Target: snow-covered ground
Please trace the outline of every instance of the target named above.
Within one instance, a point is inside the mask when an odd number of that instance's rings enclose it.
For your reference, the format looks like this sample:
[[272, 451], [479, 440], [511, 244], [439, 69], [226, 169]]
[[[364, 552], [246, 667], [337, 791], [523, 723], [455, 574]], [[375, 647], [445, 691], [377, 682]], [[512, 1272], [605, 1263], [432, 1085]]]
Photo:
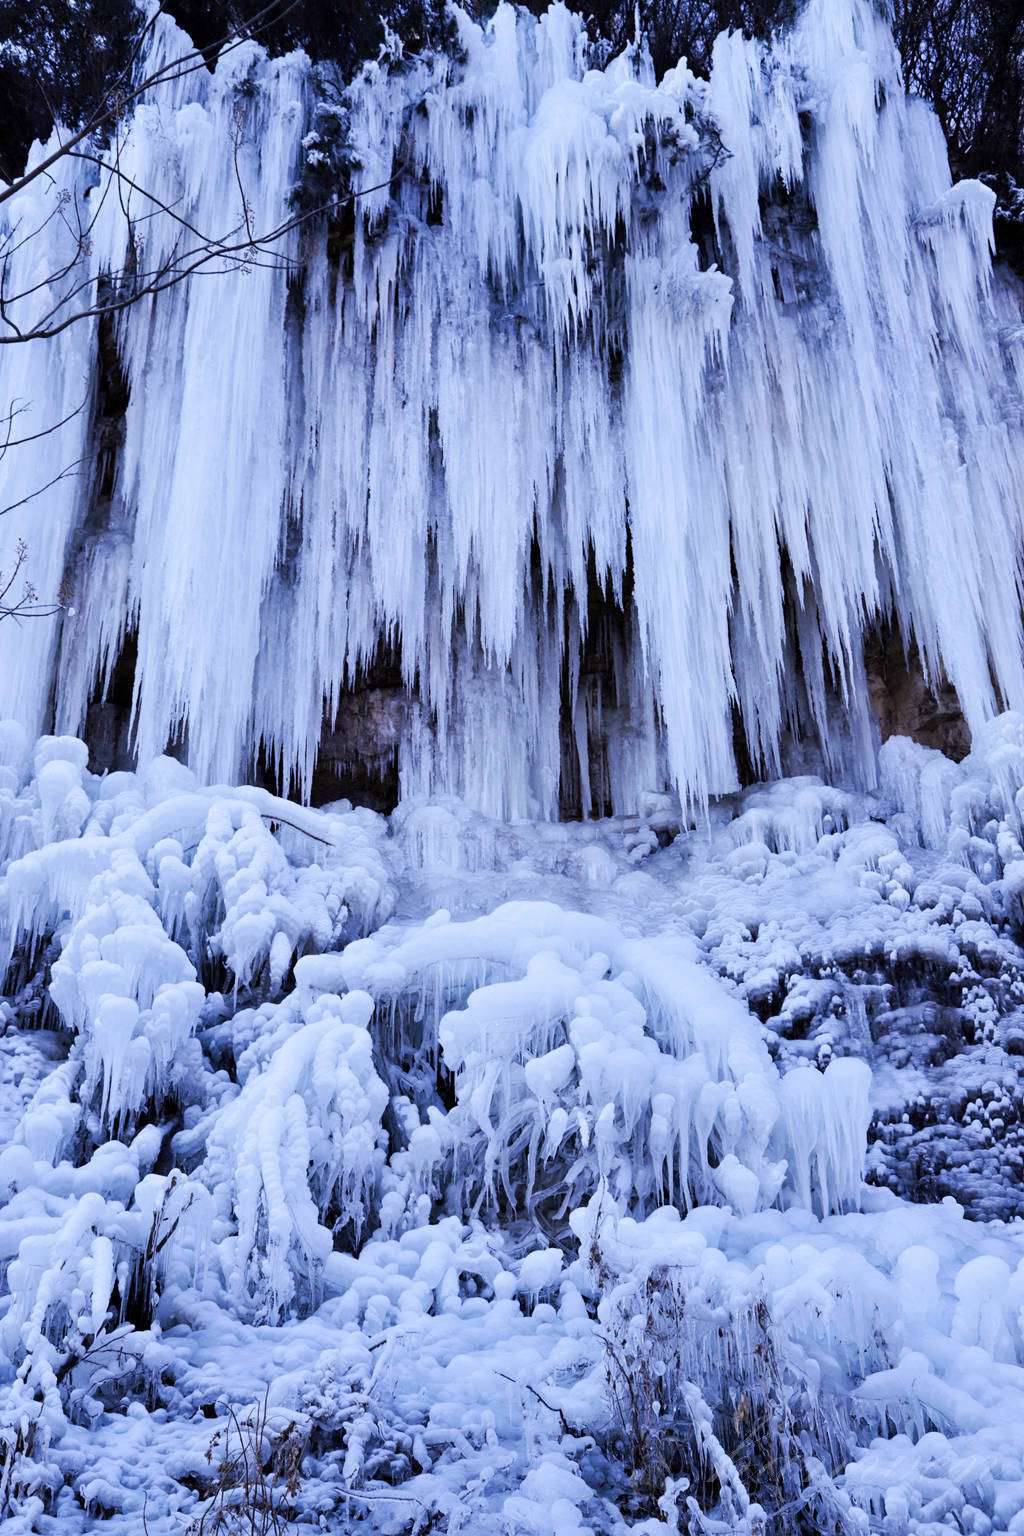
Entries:
[[851, 1532], [1024, 1532], [1024, 1222], [1019, 1150], [1024, 1026], [1024, 718], [996, 719], [961, 766], [899, 737], [881, 749], [881, 790], [870, 797], [795, 778], [716, 802], [692, 825], [668, 796], [650, 796], [640, 816], [586, 824], [493, 823], [454, 800], [405, 801], [389, 819], [341, 802], [313, 812], [253, 788], [205, 787], [168, 757], [131, 774], [91, 775], [82, 743], [4, 728], [0, 822], [9, 857], [0, 886], [0, 926], [13, 963], [0, 1047], [1, 1475], [11, 1532], [177, 1532], [233, 1500], [270, 1501], [303, 1529], [486, 1533]]

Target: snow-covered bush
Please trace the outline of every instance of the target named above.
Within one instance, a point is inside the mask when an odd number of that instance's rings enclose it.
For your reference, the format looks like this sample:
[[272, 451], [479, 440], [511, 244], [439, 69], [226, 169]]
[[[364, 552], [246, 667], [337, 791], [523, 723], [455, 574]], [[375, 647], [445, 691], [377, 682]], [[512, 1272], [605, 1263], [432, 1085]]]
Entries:
[[[386, 928], [347, 949], [338, 966], [349, 985], [367, 987], [387, 1014], [383, 1054], [406, 1070], [440, 1065], [453, 1078], [454, 1107], [443, 1117], [436, 1109], [410, 1139], [410, 1158], [447, 1158], [446, 1196], [467, 1211], [498, 1202], [556, 1225], [603, 1182], [640, 1210], [664, 1202], [727, 1198], [747, 1212], [776, 1199], [788, 1173], [795, 1196], [826, 1210], [856, 1201], [868, 1117], [865, 1070], [858, 1062], [835, 1063], [823, 1074], [800, 1072], [780, 1082], [748, 1016], [696, 966], [694, 948], [678, 936], [625, 942], [609, 924], [545, 904], [515, 903], [463, 924], [439, 915], [417, 929]], [[483, 979], [460, 1008], [439, 1012], [454, 990]]]
[[284, 1003], [267, 1007], [265, 1029], [238, 1060], [242, 1089], [215, 1117], [202, 1174], [234, 1230], [220, 1245], [227, 1289], [239, 1309], [275, 1319], [294, 1298], [299, 1278], [311, 1295], [317, 1295], [319, 1273], [339, 1234], [355, 1243], [370, 1224], [384, 1162], [381, 1122], [388, 1092], [375, 1071], [368, 1029], [373, 1002], [365, 993], [353, 992], [343, 999], [326, 992], [312, 1000], [302, 987]]
[[627, 1514], [653, 1516], [669, 1502], [678, 1516], [687, 1511], [695, 1529], [702, 1529], [704, 1515], [713, 1515], [731, 1531], [759, 1536], [773, 1515], [789, 1510], [793, 1531], [861, 1533], [864, 1519], [835, 1488], [836, 1450], [850, 1442], [851, 1429], [842, 1400], [825, 1393], [802, 1352], [779, 1334], [766, 1297], [736, 1299], [725, 1289], [692, 1284], [685, 1271], [654, 1268], [639, 1282], [609, 1286], [598, 1310], [611, 1421], [603, 1436], [609, 1454], [628, 1479], [621, 1500]]

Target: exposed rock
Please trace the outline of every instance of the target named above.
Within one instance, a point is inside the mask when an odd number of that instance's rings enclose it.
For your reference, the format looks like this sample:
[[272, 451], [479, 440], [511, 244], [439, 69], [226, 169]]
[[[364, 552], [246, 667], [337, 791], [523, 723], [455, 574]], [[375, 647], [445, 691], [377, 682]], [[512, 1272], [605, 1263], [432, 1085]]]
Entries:
[[915, 647], [906, 648], [898, 632], [887, 626], [869, 636], [865, 644], [865, 664], [870, 702], [883, 740], [893, 735], [908, 736], [921, 744], [941, 751], [955, 761], [963, 760], [970, 749], [970, 734], [954, 689], [943, 679], [934, 690], [929, 687]]

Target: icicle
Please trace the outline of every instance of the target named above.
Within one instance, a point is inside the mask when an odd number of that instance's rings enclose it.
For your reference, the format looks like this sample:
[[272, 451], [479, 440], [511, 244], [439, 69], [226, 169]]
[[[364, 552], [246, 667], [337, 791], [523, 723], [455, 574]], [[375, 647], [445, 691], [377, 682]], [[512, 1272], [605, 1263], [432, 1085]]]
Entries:
[[[73, 614], [10, 634], [0, 705], [35, 732], [55, 686], [59, 728], [80, 730], [94, 685], [106, 686], [128, 629], [136, 631], [135, 732], [144, 758], [181, 735], [201, 776], [230, 779], [262, 752], [308, 794], [323, 717], [384, 644], [396, 649], [407, 694], [394, 738], [403, 795], [456, 794], [497, 817], [557, 816], [566, 745], [583, 809], [634, 810], [643, 791], [675, 786], [687, 806], [733, 786], [733, 705], [755, 760], [775, 770], [787, 729], [819, 736], [821, 766], [872, 782], [874, 745], [862, 656], [864, 627], [893, 612], [931, 680], [945, 673], [976, 732], [1000, 705], [1024, 706], [1019, 586], [1024, 470], [1020, 383], [1009, 344], [1017, 300], [991, 267], [991, 193], [974, 182], [952, 187], [940, 131], [928, 108], [904, 98], [891, 36], [870, 0], [812, 0], [794, 27], [767, 45], [722, 37], [706, 83], [680, 65], [655, 86], [639, 49], [594, 69], [581, 23], [559, 4], [538, 19], [503, 4], [484, 27], [458, 13], [460, 55], [369, 65], [349, 87], [345, 106], [355, 196], [350, 278], [333, 270], [321, 229], [275, 241], [271, 258], [182, 284], [124, 311], [116, 339], [128, 389], [123, 448], [98, 532], [89, 475], [70, 477], [0, 524], [0, 568], [9, 569], [19, 535], [30, 543], [30, 578], [45, 597], [71, 576]], [[302, 56], [271, 60], [251, 43], [137, 104], [121, 145], [121, 168], [199, 228], [219, 233], [248, 215], [260, 231], [285, 221], [306, 151], [314, 85]], [[8, 452], [0, 469], [0, 505], [26, 495], [88, 451], [96, 338], [90, 322], [46, 343], [4, 348], [1, 398], [32, 401], [26, 428], [69, 417], [56, 436]], [[620, 614], [624, 637], [610, 641], [614, 692], [580, 667], [591, 630], [595, 579]], [[110, 195], [95, 224], [90, 276], [125, 266], [127, 223]], [[61, 264], [66, 221], [54, 220], [15, 257], [8, 287]], [[41, 223], [53, 196], [90, 206], [102, 192], [64, 161], [65, 182], [26, 194], [20, 217]], [[146, 256], [156, 262], [180, 229], [171, 218], [146, 215]], [[163, 17], [150, 44], [165, 59], [187, 44]], [[707, 196], [715, 229], [694, 241], [695, 212]]]

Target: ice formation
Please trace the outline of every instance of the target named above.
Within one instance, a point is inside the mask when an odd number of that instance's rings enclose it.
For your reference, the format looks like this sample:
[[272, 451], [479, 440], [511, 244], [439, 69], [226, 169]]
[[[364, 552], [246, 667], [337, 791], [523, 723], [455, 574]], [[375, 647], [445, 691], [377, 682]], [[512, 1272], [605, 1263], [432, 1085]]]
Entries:
[[[567, 798], [582, 812], [634, 812], [642, 791], [673, 787], [692, 804], [735, 786], [733, 710], [752, 761], [774, 776], [790, 735], [817, 739], [825, 766], [873, 782], [875, 746], [861, 656], [867, 627], [893, 618], [931, 679], [949, 677], [972, 728], [1024, 698], [1020, 624], [1021, 348], [1018, 301], [990, 265], [991, 191], [972, 181], [951, 186], [942, 134], [930, 109], [904, 96], [889, 31], [867, 0], [811, 0], [797, 26], [769, 46], [723, 35], [707, 82], [681, 65], [656, 84], [641, 46], [596, 68], [580, 21], [557, 3], [538, 21], [503, 4], [485, 27], [456, 11], [454, 55], [371, 64], [332, 108], [299, 55], [269, 61], [254, 44], [140, 102], [120, 145], [121, 172], [207, 236], [220, 237], [244, 214], [259, 234], [283, 223], [294, 187], [344, 161], [330, 194], [343, 200], [334, 235], [304, 225], [263, 249], [240, 281], [186, 283], [126, 310], [115, 326], [123, 414], [121, 451], [52, 490], [42, 540], [34, 501], [0, 523], [0, 569], [24, 535], [40, 593], [73, 592], [62, 625], [29, 626], [7, 641], [0, 710], [42, 729], [55, 690], [57, 729], [79, 734], [125, 643], [137, 646], [132, 722], [142, 761], [181, 741], [201, 779], [231, 782], [261, 759], [308, 795], [324, 720], [381, 653], [395, 654], [409, 699], [394, 732], [402, 794], [453, 793], [492, 816], [555, 816]], [[88, 401], [43, 447], [7, 454], [3, 502], [35, 491], [43, 464], [89, 459], [100, 340], [91, 321], [5, 356], [4, 390], [30, 407], [18, 430], [52, 425]], [[55, 197], [96, 216], [90, 260], [102, 272], [163, 258], [182, 229], [136, 191], [128, 212], [93, 165], [64, 166], [65, 182], [36, 181], [20, 213], [45, 233], [15, 253], [7, 284], [13, 292], [60, 268], [68, 221], [46, 218]], [[57, 282], [27, 300], [20, 319], [31, 322], [65, 300]], [[151, 48], [173, 58], [186, 42], [164, 18]]]
[[[254, 788], [206, 787], [169, 757], [117, 775], [90, 773], [83, 743], [6, 726], [0, 807], [10, 851], [0, 882], [0, 925], [10, 948], [0, 1148], [0, 1493], [12, 1532], [175, 1532], [238, 1491], [231, 1458], [255, 1444], [294, 1530], [467, 1531], [537, 1536], [762, 1532], [796, 1508], [807, 1531], [927, 1536], [953, 1529], [1019, 1536], [1024, 1505], [1024, 1242], [1019, 1221], [966, 1219], [1020, 1213], [1020, 1165], [1000, 1175], [1007, 1122], [1024, 1122], [1024, 1094], [1005, 1046], [1024, 999], [1021, 896], [1024, 715], [994, 719], [961, 765], [899, 737], [882, 748], [878, 793], [838, 789], [806, 776], [716, 802], [705, 827], [677, 833], [681, 810], [651, 795], [647, 816], [568, 825], [490, 822], [452, 799], [407, 802], [390, 818], [338, 804], [313, 812]], [[906, 1123], [920, 1084], [943, 1092], [940, 1002], [966, 1108], [958, 1142]], [[915, 1182], [905, 1140], [917, 1136], [958, 1198]]]
[[[14, 1536], [197, 1536], [249, 1515], [301, 1530], [447, 1536], [1024, 1536], [1024, 736], [1019, 517], [1024, 500], [1019, 299], [989, 261], [990, 193], [951, 185], [937, 122], [902, 93], [889, 31], [867, 0], [813, 0], [770, 46], [722, 36], [707, 83], [681, 65], [656, 83], [640, 44], [608, 62], [560, 3], [536, 20], [501, 4], [485, 27], [455, 10], [451, 54], [370, 64], [333, 107], [303, 56], [270, 60], [253, 44], [138, 106], [123, 130], [121, 170], [207, 233], [240, 216], [268, 230], [326, 180], [339, 208], [274, 243], [274, 259], [169, 289], [99, 332], [90, 321], [5, 353], [0, 378], [48, 446], [2, 457], [0, 504], [0, 569], [24, 534], [37, 588], [70, 593], [62, 620], [0, 631], [0, 1405], [0, 1524]], [[400, 801], [386, 814], [342, 800], [308, 804], [322, 731], [384, 655], [405, 689], [379, 750], [398, 753]], [[929, 681], [953, 683], [973, 734], [963, 762], [898, 735], [879, 745], [868, 705], [864, 639], [879, 620], [914, 645]], [[56, 269], [69, 228], [49, 207], [94, 209], [93, 274], [126, 266], [126, 220], [94, 172], [65, 167], [21, 205], [43, 234], [15, 253], [14, 288]], [[98, 766], [95, 711], [134, 651], [131, 767]], [[156, 260], [175, 230], [140, 205], [133, 235]], [[733, 743], [740, 740], [771, 781], [738, 789]], [[56, 477], [38, 523], [40, 468], [84, 460], [90, 473]], [[154, 59], [185, 47], [164, 17], [153, 28]]]

